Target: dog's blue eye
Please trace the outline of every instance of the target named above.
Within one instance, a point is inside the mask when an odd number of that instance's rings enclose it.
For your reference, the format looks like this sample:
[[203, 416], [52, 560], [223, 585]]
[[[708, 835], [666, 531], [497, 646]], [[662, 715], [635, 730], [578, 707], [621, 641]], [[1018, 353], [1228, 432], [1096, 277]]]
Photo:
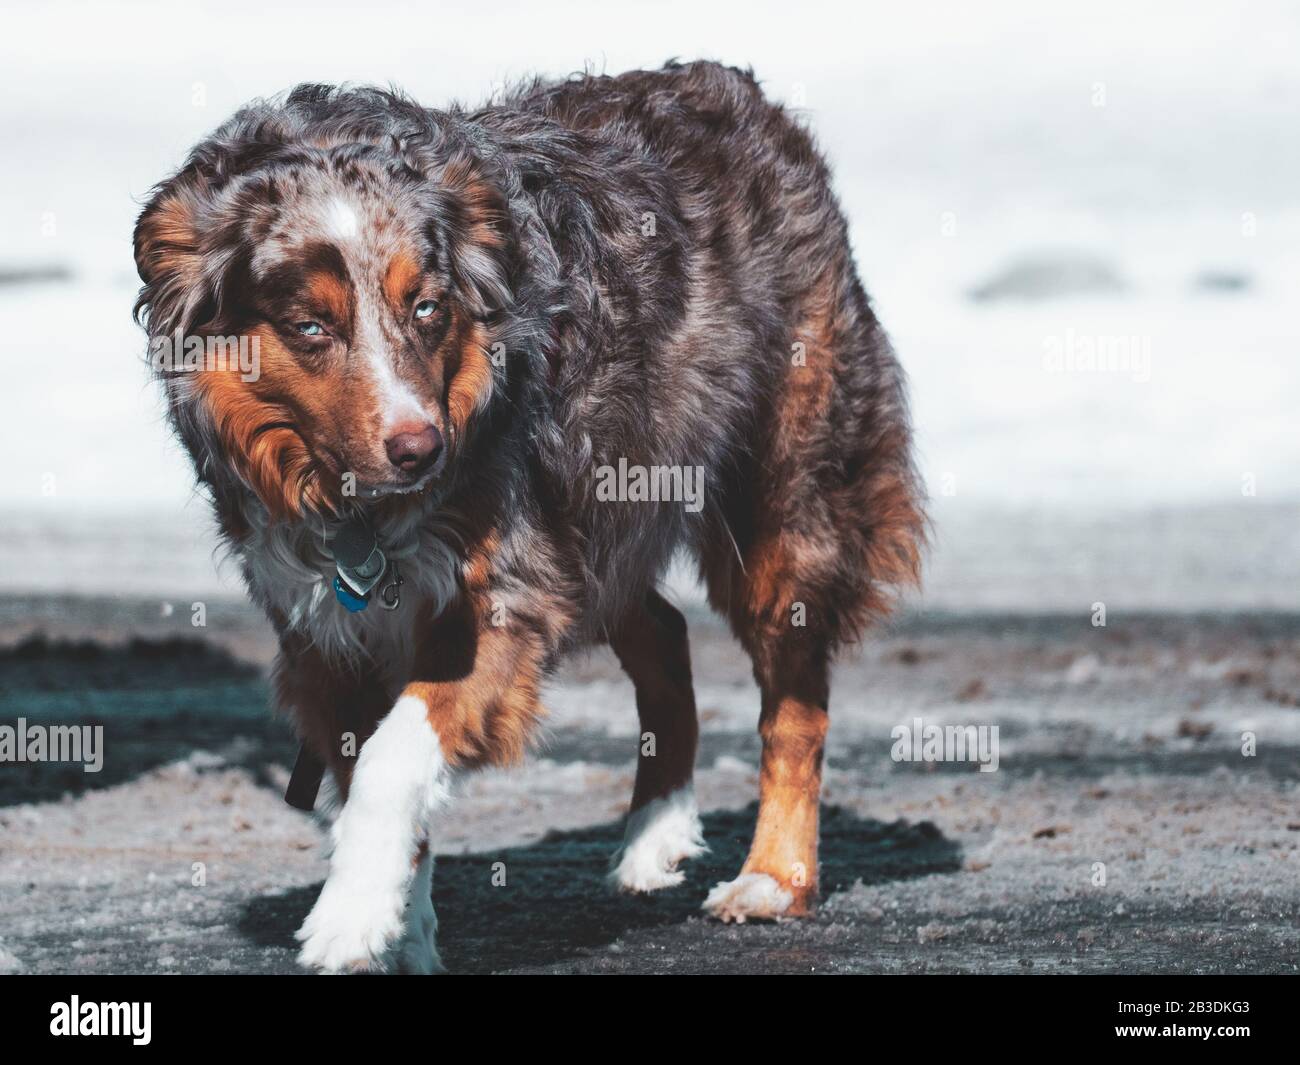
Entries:
[[312, 321], [304, 321], [296, 324], [296, 327], [301, 334], [308, 336], [319, 336], [324, 334], [324, 331], [320, 324]]
[[414, 310], [414, 315], [416, 319], [425, 319], [433, 315], [437, 308], [436, 302], [432, 300], [424, 300], [417, 304]]

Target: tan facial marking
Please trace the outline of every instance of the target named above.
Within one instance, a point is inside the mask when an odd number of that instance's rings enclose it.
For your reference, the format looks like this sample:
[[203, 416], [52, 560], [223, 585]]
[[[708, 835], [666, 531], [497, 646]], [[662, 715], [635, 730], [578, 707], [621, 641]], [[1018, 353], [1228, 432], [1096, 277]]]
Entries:
[[490, 396], [493, 376], [493, 366], [487, 350], [487, 336], [485, 328], [480, 322], [466, 321], [454, 330], [460, 360], [447, 391], [447, 403], [449, 418], [459, 438], [466, 432], [470, 417], [485, 404]]
[[384, 296], [400, 319], [409, 312], [409, 303], [420, 284], [422, 273], [419, 262], [408, 253], [404, 252], [393, 257], [388, 266], [383, 281]]
[[355, 304], [355, 296], [351, 285], [330, 271], [314, 271], [307, 280], [306, 291], [313, 304], [324, 308], [335, 323], [349, 323], [353, 315]]
[[[302, 436], [287, 425], [292, 413], [260, 396], [256, 387], [243, 380], [237, 368], [195, 374], [196, 389], [205, 405], [224, 448], [244, 479], [278, 520], [300, 516], [305, 506], [326, 504], [318, 477], [314, 477], [314, 462]], [[264, 381], [270, 367], [282, 374], [290, 361], [274, 332], [260, 327], [251, 332], [258, 341]]]

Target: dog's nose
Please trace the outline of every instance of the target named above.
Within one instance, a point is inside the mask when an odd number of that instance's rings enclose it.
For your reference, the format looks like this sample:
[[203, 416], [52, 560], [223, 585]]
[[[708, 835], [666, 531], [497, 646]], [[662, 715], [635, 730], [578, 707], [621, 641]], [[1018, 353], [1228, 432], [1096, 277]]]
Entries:
[[400, 427], [396, 433], [384, 442], [388, 457], [393, 466], [409, 474], [422, 472], [435, 461], [442, 448], [442, 438], [437, 428], [431, 424], [413, 428]]

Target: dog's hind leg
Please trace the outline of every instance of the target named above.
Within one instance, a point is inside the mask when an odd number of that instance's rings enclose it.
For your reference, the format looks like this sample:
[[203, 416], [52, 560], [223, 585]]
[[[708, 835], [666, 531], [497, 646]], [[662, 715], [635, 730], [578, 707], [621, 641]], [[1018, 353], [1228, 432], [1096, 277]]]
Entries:
[[645, 892], [677, 885], [685, 878], [678, 864], [705, 851], [692, 782], [698, 737], [698, 725], [691, 676], [686, 624], [682, 614], [652, 589], [642, 604], [630, 612], [610, 635], [610, 645], [633, 683], [640, 726], [639, 755], [633, 795], [623, 846], [613, 856], [609, 877], [612, 886], [624, 891]]
[[724, 921], [802, 915], [811, 912], [817, 897], [817, 829], [824, 743], [828, 725], [829, 663], [836, 649], [852, 643], [891, 608], [897, 589], [917, 580], [924, 531], [923, 503], [914, 468], [902, 375], [855, 276], [845, 246], [838, 246], [827, 270], [808, 287], [789, 335], [798, 360], [781, 351], [780, 369], [751, 445], [752, 456], [718, 500], [722, 520], [700, 558], [712, 605], [726, 615], [752, 660], [761, 695], [760, 809], [750, 853], [737, 880], [716, 886], [704, 908]]
[[818, 818], [824, 740], [828, 725], [828, 671], [826, 647], [815, 638], [807, 638], [792, 632], [781, 637], [757, 636], [751, 646], [762, 699], [759, 730], [762, 741], [759, 815], [749, 855], [737, 879], [718, 884], [705, 900], [705, 910], [725, 921], [807, 915], [816, 902], [818, 866]]

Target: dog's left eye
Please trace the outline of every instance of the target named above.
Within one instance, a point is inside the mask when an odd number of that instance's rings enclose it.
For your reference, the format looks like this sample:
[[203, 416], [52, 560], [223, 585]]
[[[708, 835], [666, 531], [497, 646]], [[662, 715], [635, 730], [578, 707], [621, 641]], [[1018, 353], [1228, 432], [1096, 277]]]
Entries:
[[414, 317], [417, 319], [426, 319], [432, 316], [437, 309], [437, 305], [436, 301], [430, 300], [424, 300], [417, 304], [414, 309]]
[[324, 329], [319, 323], [312, 321], [303, 321], [296, 323], [296, 328], [302, 335], [309, 336], [320, 336], [324, 335]]

